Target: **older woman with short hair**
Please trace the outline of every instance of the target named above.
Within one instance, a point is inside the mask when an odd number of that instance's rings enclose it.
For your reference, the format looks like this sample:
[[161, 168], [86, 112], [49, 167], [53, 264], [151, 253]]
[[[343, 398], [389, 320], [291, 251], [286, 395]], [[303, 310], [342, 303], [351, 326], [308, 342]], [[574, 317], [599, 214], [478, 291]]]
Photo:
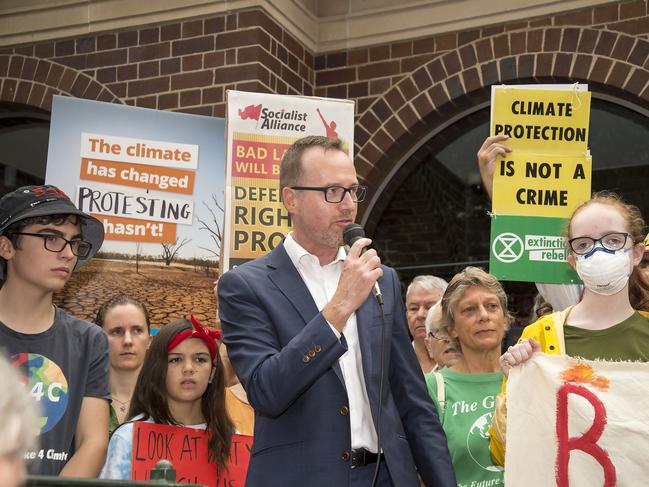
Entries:
[[450, 338], [447, 334], [440, 331], [442, 314], [441, 300], [431, 307], [427, 314], [425, 322], [426, 334], [425, 343], [428, 353], [436, 365], [433, 371], [438, 371], [442, 368], [451, 366], [458, 360], [460, 353], [455, 347]]
[[458, 485], [503, 485], [503, 471], [494, 465], [490, 457], [488, 429], [493, 415], [495, 398], [500, 391], [503, 376], [499, 363], [503, 338], [512, 320], [507, 308], [507, 296], [501, 285], [495, 277], [476, 267], [468, 267], [453, 277], [441, 300], [442, 314], [439, 334], [445, 335], [450, 342], [460, 352], [456, 362], [449, 367], [430, 374], [426, 378], [429, 392], [437, 407], [440, 419], [446, 433]]
[[429, 309], [440, 300], [448, 284], [444, 279], [430, 275], [420, 275], [415, 277], [408, 287], [406, 293], [406, 315], [409, 331], [413, 339], [412, 343], [419, 363], [423, 373], [426, 374], [438, 368], [439, 366], [428, 352], [425, 342], [426, 337], [425, 320]]

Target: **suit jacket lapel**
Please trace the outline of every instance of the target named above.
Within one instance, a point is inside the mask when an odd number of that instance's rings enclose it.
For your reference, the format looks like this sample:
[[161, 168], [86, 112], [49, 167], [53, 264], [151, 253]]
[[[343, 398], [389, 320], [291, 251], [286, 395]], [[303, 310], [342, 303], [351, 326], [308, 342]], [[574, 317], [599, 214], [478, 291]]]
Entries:
[[312, 319], [318, 312], [316, 305], [298, 271], [293, 264], [285, 250], [283, 245], [279, 245], [269, 256], [268, 266], [272, 269], [269, 274], [270, 279], [280, 290], [290, 302], [306, 323]]
[[[315, 303], [305, 283], [286, 252], [283, 244], [273, 250], [269, 256], [269, 260], [267, 266], [272, 269], [269, 273], [269, 278], [281, 291], [300, 315], [306, 324], [319, 312]], [[332, 366], [344, 387], [345, 383], [339, 363], [336, 361]]]

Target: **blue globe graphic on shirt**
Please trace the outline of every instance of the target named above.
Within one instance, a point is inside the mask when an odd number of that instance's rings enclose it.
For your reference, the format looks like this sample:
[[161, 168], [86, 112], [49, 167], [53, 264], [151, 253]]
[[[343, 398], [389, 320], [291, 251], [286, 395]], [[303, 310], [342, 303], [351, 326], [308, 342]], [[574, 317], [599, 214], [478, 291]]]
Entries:
[[66, 412], [69, 395], [67, 379], [58, 365], [46, 357], [38, 354], [20, 353], [11, 357], [12, 365], [16, 367], [22, 372], [23, 382], [39, 407], [41, 413], [40, 424], [40, 434], [46, 433], [56, 426]]
[[492, 464], [488, 450], [489, 438], [489, 429], [494, 415], [490, 412], [482, 415], [472, 425], [467, 436], [467, 449], [474, 462], [484, 469], [491, 472], [499, 472], [503, 469]]

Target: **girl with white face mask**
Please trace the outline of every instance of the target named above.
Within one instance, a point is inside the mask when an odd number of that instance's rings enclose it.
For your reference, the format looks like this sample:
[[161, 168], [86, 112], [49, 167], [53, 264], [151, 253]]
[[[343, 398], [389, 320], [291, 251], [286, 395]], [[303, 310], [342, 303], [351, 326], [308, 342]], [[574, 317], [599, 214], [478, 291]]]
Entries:
[[[592, 360], [599, 359], [610, 361], [649, 361], [649, 283], [639, 267], [645, 250], [644, 239], [645, 224], [637, 206], [626, 204], [614, 193], [599, 193], [576, 209], [569, 222], [567, 239], [569, 247], [568, 264], [575, 268], [585, 287], [583, 295], [578, 304], [544, 317], [524, 329], [520, 342], [500, 357], [500, 364], [505, 375], [514, 367], [528, 360], [536, 352], [577, 356]], [[491, 439], [490, 449], [496, 464], [504, 464], [505, 412], [504, 399], [501, 399], [490, 431]]]

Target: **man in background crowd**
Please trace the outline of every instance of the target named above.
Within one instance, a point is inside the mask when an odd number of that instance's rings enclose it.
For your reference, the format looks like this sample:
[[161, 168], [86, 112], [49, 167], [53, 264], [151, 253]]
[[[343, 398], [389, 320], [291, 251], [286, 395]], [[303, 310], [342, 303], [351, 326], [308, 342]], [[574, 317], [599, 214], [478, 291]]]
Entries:
[[408, 287], [406, 293], [406, 303], [407, 321], [415, 352], [423, 373], [426, 374], [436, 369], [438, 365], [428, 351], [425, 343], [426, 335], [426, 331], [425, 322], [428, 311], [433, 305], [440, 301], [448, 284], [444, 279], [430, 275], [419, 275], [414, 278]]

